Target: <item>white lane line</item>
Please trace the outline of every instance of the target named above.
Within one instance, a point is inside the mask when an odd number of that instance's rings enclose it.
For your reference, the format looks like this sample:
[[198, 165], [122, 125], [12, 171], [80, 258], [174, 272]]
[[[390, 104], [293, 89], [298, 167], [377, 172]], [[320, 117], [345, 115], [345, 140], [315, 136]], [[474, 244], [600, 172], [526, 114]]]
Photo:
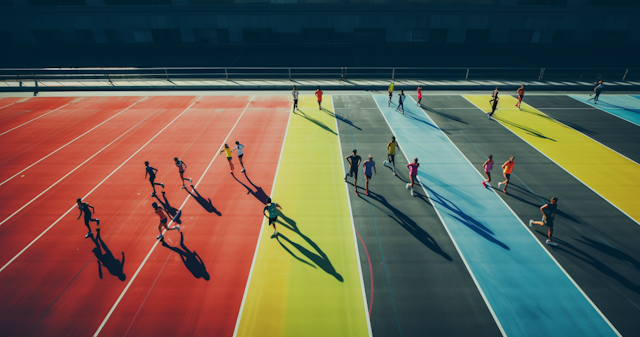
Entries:
[[7, 105], [0, 107], [0, 109], [3, 109], [7, 107], [15, 104], [15, 102], [13, 103], [11, 103]]
[[[186, 109], [179, 115], [175, 118], [168, 124], [146, 143], [128, 158], [119, 166], [106, 177], [97, 185], [90, 191], [86, 195], [82, 197], [82, 200], [86, 198], [100, 186], [139, 152], [154, 139], [167, 128], [176, 120], [186, 112], [195, 102]], [[70, 212], [77, 207], [75, 204], [61, 216], [39, 235], [17, 254], [0, 269], [0, 273], [5, 269], [15, 260], [21, 255], [30, 247], [40, 238], [47, 232], [52, 228]], [[144, 121], [144, 119], [138, 123], [137, 125]], [[151, 114], [145, 118], [145, 119], [151, 116]]]
[[[574, 285], [584, 297], [592, 306], [610, 327], [618, 336], [623, 337], [619, 332], [582, 289], [562, 266], [533, 233], [533, 231], [529, 230], [527, 225], [523, 222], [520, 219], [514, 211], [498, 193], [495, 189], [492, 189], [495, 194], [501, 199], [507, 208], [511, 211], [514, 216], [527, 230], [530, 234], [556, 264], [559, 268]], [[501, 123], [500, 123], [506, 129], [510, 131], [528, 144], [542, 154], [539, 150], [505, 126]], [[462, 153], [449, 138], [450, 141], [468, 162], [471, 166], [475, 167]], [[484, 176], [477, 170], [475, 170], [482, 179], [484, 180]], [[460, 95], [472, 104], [475, 104], [462, 95]], [[482, 108], [475, 106], [482, 112], [486, 114]], [[557, 165], [562, 168], [563, 167], [554, 162]], [[435, 121], [428, 117], [433, 121], [435, 126]], [[545, 155], [546, 158], [552, 159]], [[449, 137], [445, 134], [447, 138]]]
[[[626, 122], [633, 124], [637, 126], [640, 126], [640, 124], [610, 112], [600, 107], [596, 104], [591, 104], [583, 101], [570, 95], [566, 95], [569, 97], [585, 105], [586, 107], [585, 109], [591, 108], [599, 110], [604, 112], [610, 115], [620, 119]], [[613, 110], [625, 110], [623, 109], [617, 108], [613, 108]], [[629, 95], [624, 95], [627, 96], [634, 98], [633, 97]], [[603, 95], [604, 98], [608, 95]], [[602, 102], [606, 104], [608, 103], [604, 102]]]
[[12, 131], [21, 127], [34, 121], [41, 118], [58, 110], [65, 107], [71, 103], [72, 102], [70, 102], [53, 110], [35, 118], [28, 121], [11, 129], [6, 131], [2, 133], [0, 133], [0, 136], [4, 135]]
[[[106, 316], [96, 331], [93, 335], [94, 337], [98, 336], [130, 287], [135, 280], [157, 246], [160, 240], [156, 240], [146, 256], [115, 302]], [[219, 148], [222, 148], [226, 142], [244, 114], [255, 96], [253, 96], [250, 100], [226, 137]], [[216, 149], [214, 156], [201, 176], [194, 186], [195, 189], [205, 176], [216, 158], [218, 157], [218, 152]], [[182, 209], [192, 195], [188, 195], [183, 202], [177, 212], [180, 213]], [[173, 219], [167, 224], [167, 228], [173, 223]], [[189, 109], [196, 102], [194, 102], [186, 109]], [[163, 232], [163, 235], [166, 231], [166, 228]]]
[[146, 97], [134, 103], [118, 113], [89, 130], [52, 152], [30, 165], [4, 181], [0, 183], [0, 187], [6, 183], [10, 180], [16, 177], [35, 165], [39, 163], [72, 143], [92, 131], [129, 109], [133, 106], [146, 98]]
[[[344, 184], [345, 188], [345, 193], [348, 204], [353, 236], [355, 249], [358, 260], [357, 260], [359, 275], [361, 286], [364, 309], [365, 319], [367, 324], [368, 330], [368, 336], [373, 336], [372, 331], [370, 319], [369, 314], [369, 309], [363, 278], [362, 267], [357, 238], [355, 224], [353, 219], [353, 215], [351, 203], [348, 189], [349, 189], [348, 184]], [[342, 155], [342, 149], [339, 128], [338, 122], [338, 118], [335, 118], [335, 112], [334, 117], [336, 127], [336, 131], [339, 143], [339, 150], [338, 152], [339, 156], [339, 160], [342, 166], [342, 172], [346, 172]], [[333, 96], [334, 95], [330, 96], [331, 100], [332, 108], [335, 109], [333, 102]]]
[[[233, 337], [236, 337], [238, 332], [239, 327], [249, 288], [257, 257], [260, 245], [261, 239], [265, 230], [264, 227], [264, 223], [267, 219], [263, 219], [262, 225], [256, 245], [252, 262], [249, 274], [247, 280], [241, 304], [236, 321], [234, 330]], [[285, 134], [283, 140], [280, 154], [274, 178], [271, 193], [268, 195], [272, 196], [274, 192], [278, 176], [278, 174], [287, 137], [292, 114], [290, 111]], [[293, 102], [291, 107], [293, 110]]]
[[[465, 257], [462, 253], [454, 237], [450, 231], [446, 223], [443, 219], [437, 207], [436, 208], [433, 202], [431, 203], [445, 229], [465, 266], [485, 303], [493, 318], [502, 335], [506, 337], [507, 335], [485, 294], [480, 285], [475, 275], [469, 265]], [[395, 131], [390, 124], [378, 103], [372, 95], [372, 97], [378, 106], [380, 112], [383, 116], [393, 134], [397, 138]], [[418, 177], [418, 181], [423, 189], [424, 193], [428, 196], [431, 202], [431, 197], [422, 182]], [[403, 147], [401, 151], [409, 163], [412, 162], [407, 155]], [[442, 133], [442, 130], [432, 121]], [[427, 114], [427, 118], [431, 119]], [[421, 111], [425, 112], [420, 108]]]

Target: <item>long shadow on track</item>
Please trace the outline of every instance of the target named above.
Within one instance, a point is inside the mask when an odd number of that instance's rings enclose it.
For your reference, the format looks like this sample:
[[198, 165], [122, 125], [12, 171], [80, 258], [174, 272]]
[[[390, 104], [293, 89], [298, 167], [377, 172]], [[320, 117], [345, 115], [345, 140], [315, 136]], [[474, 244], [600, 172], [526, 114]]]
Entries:
[[[210, 198], [205, 199], [205, 198], [201, 196], [199, 192], [197, 191], [193, 185], [191, 185], [192, 191], [187, 190], [187, 191], [205, 210], [210, 213], [214, 213], [219, 216], [223, 215], [213, 206]], [[164, 191], [163, 194], [164, 196]]]
[[247, 194], [251, 194], [262, 203], [266, 205], [266, 200], [268, 196], [261, 187], [254, 184], [253, 183], [248, 177], [246, 171], [244, 173], [245, 177], [250, 184], [256, 189], [255, 191], [251, 188], [242, 182], [233, 174], [232, 173], [233, 178], [237, 181], [247, 189]]
[[192, 274], [196, 278], [202, 278], [207, 281], [209, 281], [210, 277], [209, 273], [207, 272], [206, 267], [204, 263], [198, 254], [194, 251], [190, 251], [184, 243], [184, 236], [181, 231], [180, 248], [168, 245], [162, 238], [162, 246], [167, 248], [179, 254], [181, 259], [185, 266]]
[[[90, 237], [96, 246], [93, 250], [93, 252], [98, 260], [98, 270], [100, 279], [104, 278], [103, 277], [102, 266], [106, 267], [109, 273], [117, 277], [121, 281], [126, 281], [126, 276], [123, 271], [125, 260], [125, 256], [124, 252], [121, 253], [122, 257], [122, 261], [115, 258], [102, 239], [99, 228], [96, 229], [97, 233], [95, 239], [92, 234]], [[101, 251], [104, 250], [104, 253]]]
[[181, 211], [172, 206], [166, 197], [164, 190], [162, 193], [163, 200], [160, 199], [156, 193], [155, 197], [162, 206], [169, 214], [175, 223], [180, 224], [182, 224], [182, 221], [180, 220], [181, 214], [182, 216]]

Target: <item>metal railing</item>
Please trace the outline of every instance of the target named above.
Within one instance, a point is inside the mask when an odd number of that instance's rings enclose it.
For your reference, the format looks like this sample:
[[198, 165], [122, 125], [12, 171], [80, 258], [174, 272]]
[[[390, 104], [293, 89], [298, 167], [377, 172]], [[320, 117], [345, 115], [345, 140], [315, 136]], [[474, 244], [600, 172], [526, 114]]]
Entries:
[[627, 69], [623, 68], [481, 68], [391, 67], [167, 67], [165, 68], [24, 68], [0, 69], [0, 81], [72, 81], [95, 80], [109, 81], [120, 80], [161, 80], [165, 81], [182, 80], [210, 80], [259, 79], [381, 79], [397, 80], [408, 79], [433, 80], [526, 80], [575, 81], [580, 80], [590, 82], [598, 80], [613, 81], [640, 80], [640, 68]]

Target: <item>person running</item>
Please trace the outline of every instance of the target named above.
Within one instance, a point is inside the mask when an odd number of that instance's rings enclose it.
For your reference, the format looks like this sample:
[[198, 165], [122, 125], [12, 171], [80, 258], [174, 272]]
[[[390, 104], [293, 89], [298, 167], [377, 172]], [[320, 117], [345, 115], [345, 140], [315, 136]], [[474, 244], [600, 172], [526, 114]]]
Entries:
[[174, 161], [179, 170], [179, 172], [183, 186], [182, 185], [182, 189], [186, 189], [186, 187], [184, 183], [185, 180], [187, 180], [191, 183], [192, 183], [192, 179], [188, 178], [184, 178], [184, 176], [183, 175], [187, 167], [186, 163], [176, 157], [175, 156]]
[[418, 158], [415, 158], [413, 163], [408, 164], [407, 166], [409, 170], [410, 176], [410, 183], [406, 183], [406, 188], [411, 190], [411, 195], [415, 197], [414, 191], [413, 186], [414, 188], [414, 183], [416, 179], [418, 172], [418, 168], [420, 164], [418, 162]]
[[511, 155], [509, 160], [502, 165], [503, 172], [504, 178], [505, 176], [505, 181], [501, 182], [498, 183], [498, 188], [501, 188], [501, 185], [505, 185], [503, 191], [506, 195], [507, 191], [507, 188], [510, 178], [513, 169], [515, 164], [514, 159], [516, 158], [512, 155]]
[[277, 208], [282, 209], [282, 208], [279, 204], [272, 202], [271, 198], [267, 198], [266, 200], [266, 204], [263, 210], [263, 215], [269, 219], [269, 225], [273, 226], [274, 230], [274, 234], [270, 237], [272, 238], [276, 237], [279, 233], [277, 231], [276, 227], [276, 223], [278, 219], [278, 215]]
[[388, 106], [389, 108], [391, 103], [394, 87], [394, 83], [391, 83], [388, 89], [389, 100], [388, 101]]
[[78, 198], [77, 201], [78, 209], [80, 210], [80, 214], [77, 219], [81, 219], [80, 218], [84, 213], [84, 220], [85, 224], [88, 229], [88, 233], [85, 236], [85, 238], [91, 237], [92, 233], [90, 225], [90, 222], [96, 222], [96, 226], [99, 226], [101, 220], [97, 219], [93, 219], [92, 217], [92, 213], [89, 209], [90, 207], [93, 212], [94, 214], [95, 212], [95, 208], [87, 203], [83, 202], [81, 198]]
[[298, 109], [298, 96], [299, 94], [297, 89], [295, 85], [293, 87], [292, 93], [294, 105], [293, 109], [295, 110]]
[[521, 111], [521, 104], [524, 97], [525, 90], [525, 86], [523, 83], [522, 86], [517, 90], [518, 96], [518, 101], [515, 106], [517, 106]]
[[220, 154], [225, 153], [229, 163], [231, 170], [231, 172], [229, 173], [233, 174], [234, 168], [234, 166], [232, 162], [232, 151], [229, 147], [225, 142], [224, 147], [220, 152]]
[[178, 225], [174, 225], [172, 228], [168, 228], [167, 223], [168, 219], [167, 214], [170, 214], [164, 208], [159, 206], [156, 202], [153, 202], [152, 205], [156, 214], [158, 215], [160, 219], [160, 224], [159, 222], [158, 229], [160, 234], [157, 236], [157, 240], [162, 240], [164, 237], [162, 233], [162, 228], [165, 228], [167, 230], [172, 230], [177, 229], [180, 233], [180, 229]]
[[491, 177], [490, 172], [492, 168], [493, 164], [493, 161], [491, 153], [488, 158], [484, 163], [482, 166], [483, 166], [485, 174], [487, 178], [486, 180], [482, 182], [482, 185], [486, 188], [488, 183], [490, 187]]
[[145, 180], [148, 174], [149, 176], [149, 180], [152, 186], [153, 190], [152, 197], [156, 197], [156, 193], [155, 186], [157, 185], [162, 186], [163, 190], [164, 188], [164, 184], [162, 183], [155, 183], [156, 174], [158, 170], [150, 166], [148, 161], [145, 161]]
[[232, 149], [232, 152], [236, 150], [237, 148], [237, 152], [239, 160], [241, 164], [242, 168], [241, 172], [245, 172], [245, 169], [243, 163], [243, 151], [244, 145], [239, 143], [239, 141], [237, 141], [235, 142], [236, 146]]
[[403, 90], [400, 91], [402, 92], [398, 95], [399, 99], [398, 106], [396, 109], [396, 111], [401, 110], [404, 116], [404, 108], [403, 104], [405, 97]]
[[417, 90], [417, 95], [418, 99], [417, 104], [418, 107], [421, 107], [421, 103], [422, 97], [421, 87], [418, 87]]
[[365, 182], [365, 194], [369, 196], [368, 189], [369, 182], [372, 176], [372, 173], [376, 175], [377, 175], [377, 173], [375, 167], [375, 163], [372, 158], [372, 155], [368, 155], [368, 160], [363, 163], [364, 173], [366, 181]]
[[316, 91], [315, 94], [318, 100], [319, 110], [322, 110], [321, 106], [322, 100], [323, 91], [321, 90], [319, 86], [318, 86]]
[[492, 94], [492, 98], [489, 102], [490, 104], [496, 99], [497, 99], [499, 94], [498, 87], [496, 87]]
[[491, 112], [487, 114], [488, 119], [492, 119], [491, 118], [495, 112], [497, 108], [499, 102], [499, 98], [498, 97], [494, 97], [496, 98], [492, 100], [492, 108]]
[[603, 82], [604, 81], [600, 80], [594, 89], [594, 97], [590, 98], [589, 101], [592, 100], [594, 101], [594, 105], [595, 103], [596, 105], [599, 98], [599, 96], [603, 89]]
[[390, 163], [395, 177], [396, 176], [397, 176], [395, 168], [395, 162], [394, 160], [396, 148], [400, 147], [396, 141], [395, 136], [392, 136], [392, 140], [387, 144], [388, 159], [389, 161], [384, 160], [383, 165], [387, 166], [388, 163]]
[[355, 148], [352, 155], [350, 156], [345, 157], [346, 160], [349, 164], [350, 168], [349, 173], [345, 173], [345, 182], [347, 182], [347, 177], [349, 176], [354, 177], [354, 184], [355, 194], [359, 196], [357, 189], [358, 168], [360, 164], [361, 160], [361, 156], [357, 155], [357, 151]]
[[554, 224], [554, 220], [555, 214], [557, 207], [558, 198], [553, 197], [548, 204], [543, 205], [540, 209], [543, 215], [542, 221], [529, 220], [529, 227], [532, 227], [533, 224], [542, 226], [547, 225], [548, 229], [548, 238], [545, 243], [552, 246], [558, 246], [552, 239]]

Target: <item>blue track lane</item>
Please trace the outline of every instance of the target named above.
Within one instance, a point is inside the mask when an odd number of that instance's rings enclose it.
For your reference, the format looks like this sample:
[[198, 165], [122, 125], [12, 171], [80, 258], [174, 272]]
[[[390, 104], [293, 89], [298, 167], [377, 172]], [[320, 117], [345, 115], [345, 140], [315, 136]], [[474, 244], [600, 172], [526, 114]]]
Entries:
[[587, 99], [592, 98], [588, 95], [568, 95], [570, 97], [594, 107], [596, 107], [602, 110], [636, 125], [640, 126], [640, 100], [636, 99], [640, 96], [618, 95], [602, 95], [599, 97], [598, 104], [595, 105]]
[[[483, 188], [481, 184], [483, 178], [428, 116], [408, 98], [405, 106], [406, 116], [387, 107], [388, 96], [373, 95], [397, 139], [401, 149], [411, 161], [418, 156], [420, 164], [419, 178], [473, 275], [507, 336], [617, 336], [616, 332], [574, 284], [516, 216], [493, 190]], [[501, 163], [495, 163], [494, 176], [499, 180]], [[539, 220], [539, 213], [532, 216]], [[517, 163], [514, 172], [518, 170]]]

